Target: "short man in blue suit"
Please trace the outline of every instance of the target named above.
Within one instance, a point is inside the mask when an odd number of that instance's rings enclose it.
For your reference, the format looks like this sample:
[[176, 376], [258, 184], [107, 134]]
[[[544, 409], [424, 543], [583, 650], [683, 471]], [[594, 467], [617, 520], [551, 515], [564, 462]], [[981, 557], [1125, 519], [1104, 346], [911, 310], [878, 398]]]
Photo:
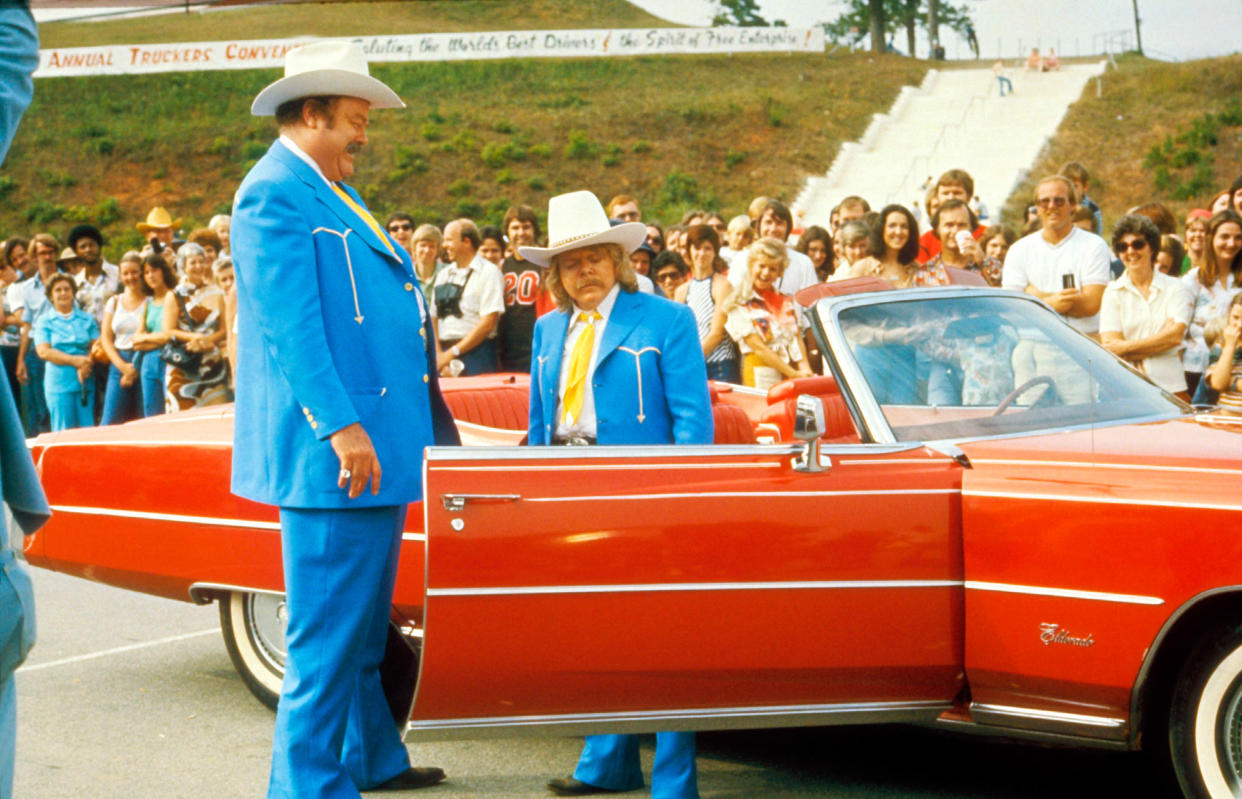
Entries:
[[[611, 228], [599, 200], [587, 190], [552, 197], [548, 209], [549, 248], [519, 247], [521, 257], [548, 270], [545, 281], [560, 310], [537, 321], [533, 337], [529, 441], [530, 445], [709, 444], [713, 442], [713, 423], [705, 364], [693, 316], [686, 306], [640, 292], [628, 255], [644, 242], [647, 228], [641, 223], [624, 223]], [[547, 788], [560, 795], [580, 795], [635, 790], [643, 785], [636, 736], [630, 735], [590, 735], [573, 776], [550, 781]], [[658, 732], [651, 795], [656, 799], [698, 799], [693, 732]]]
[[[0, 514], [0, 797], [6, 799], [12, 795], [16, 739], [16, 690], [14, 674], [34, 644], [36, 627], [33, 589], [28, 571], [14, 550], [21, 550], [22, 535], [11, 536], [5, 517]], [[0, 163], [4, 159], [23, 113], [32, 99], [33, 88], [32, 75], [38, 64], [38, 39], [35, 23], [24, 3], [0, 7]], [[51, 515], [26, 443], [22, 424], [6, 381], [0, 381], [0, 496], [9, 507], [22, 532], [30, 535]]]
[[236, 194], [231, 234], [238, 292], [238, 356], [232, 490], [242, 497], [279, 506], [288, 615], [286, 672], [277, 714], [269, 797], [284, 799], [356, 799], [362, 790], [418, 788], [440, 782], [445, 774], [438, 768], [413, 768], [381, 686], [379, 666], [384, 654], [406, 504], [421, 499], [421, 464], [425, 445], [457, 442], [455, 429], [438, 390], [428, 312], [409, 254], [385, 233], [344, 180], [352, 175], [354, 155], [366, 143], [370, 108], [405, 107], [389, 87], [370, 77], [363, 51], [353, 43], [319, 42], [289, 52], [284, 77], [264, 89], [253, 102], [252, 114], [275, 115], [281, 136], [247, 176]]

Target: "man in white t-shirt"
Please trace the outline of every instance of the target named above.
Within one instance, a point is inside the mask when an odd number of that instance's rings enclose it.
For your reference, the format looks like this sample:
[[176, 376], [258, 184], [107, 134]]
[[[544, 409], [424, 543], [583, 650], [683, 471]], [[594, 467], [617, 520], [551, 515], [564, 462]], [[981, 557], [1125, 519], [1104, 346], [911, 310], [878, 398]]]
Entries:
[[[763, 205], [756, 222], [758, 238], [770, 237], [786, 243], [793, 228], [792, 216], [788, 207], [777, 200], [770, 200]], [[807, 256], [788, 246], [789, 263], [776, 288], [779, 292], [792, 296], [802, 289], [819, 282], [813, 264]], [[728, 278], [733, 286], [738, 287], [747, 271], [748, 248], [736, 253], [730, 263]]]
[[1003, 268], [1002, 287], [1022, 291], [1042, 299], [1076, 329], [1093, 336], [1098, 335], [1099, 323], [1098, 316], [1104, 290], [1110, 278], [1109, 266], [1111, 257], [1107, 243], [1101, 237], [1074, 226], [1071, 217], [1076, 201], [1074, 190], [1068, 180], [1060, 176], [1051, 176], [1040, 181], [1035, 190], [1035, 201], [1042, 224], [1042, 230], [1018, 240], [1008, 251]]
[[[1036, 186], [1034, 198], [1043, 229], [1016, 242], [1007, 253], [1003, 268], [1002, 287], [1025, 292], [1041, 299], [1079, 331], [1098, 338], [1101, 301], [1110, 276], [1109, 267], [1111, 256], [1107, 243], [1099, 236], [1074, 226], [1071, 216], [1076, 203], [1075, 192], [1069, 180], [1059, 175], [1044, 178]], [[1089, 402], [1089, 387], [1081, 378], [1081, 369], [1065, 360], [1058, 347], [1025, 341], [1014, 353], [1016, 386], [1035, 376], [1052, 376], [1058, 396], [1066, 403]]]
[[436, 326], [439, 345], [438, 366], [442, 372], [456, 360], [464, 364], [460, 374], [471, 375], [498, 371], [499, 367], [495, 342], [498, 320], [504, 309], [503, 275], [498, 267], [477, 254], [481, 239], [476, 226], [469, 219], [457, 219], [445, 226], [443, 244], [451, 262], [436, 274], [428, 297]]

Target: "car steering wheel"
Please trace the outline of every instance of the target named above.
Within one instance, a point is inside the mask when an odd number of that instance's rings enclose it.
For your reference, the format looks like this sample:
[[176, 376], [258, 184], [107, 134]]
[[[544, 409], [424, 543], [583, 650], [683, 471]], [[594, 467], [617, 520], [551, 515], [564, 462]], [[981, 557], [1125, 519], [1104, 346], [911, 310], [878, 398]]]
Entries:
[[1025, 382], [1008, 393], [991, 416], [998, 416], [1008, 409], [1014, 401], [1032, 387], [1043, 384], [1049, 387], [1040, 397], [1035, 404], [1041, 402], [1051, 394], [1055, 393], [1055, 385], [1053, 379], [1046, 375], [1039, 375]]

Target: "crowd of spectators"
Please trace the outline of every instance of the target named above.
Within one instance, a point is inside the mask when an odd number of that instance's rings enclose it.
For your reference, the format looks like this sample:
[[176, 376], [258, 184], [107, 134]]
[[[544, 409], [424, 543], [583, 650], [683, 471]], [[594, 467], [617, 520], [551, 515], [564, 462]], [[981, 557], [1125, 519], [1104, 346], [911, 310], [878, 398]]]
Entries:
[[[798, 226], [787, 204], [760, 195], [738, 216], [698, 209], [667, 225], [643, 216], [638, 197], [613, 196], [607, 210], [614, 222], [646, 222], [648, 234], [632, 259], [641, 290], [687, 304], [694, 314], [710, 378], [761, 388], [821, 370], [821, 357], [792, 296], [813, 284], [870, 276], [900, 288], [947, 285], [956, 270], [976, 273], [987, 284], [1039, 296], [1070, 324], [1184, 399], [1242, 412], [1242, 299], [1242, 177], [1179, 224], [1168, 209], [1155, 203], [1139, 206], [1115, 221], [1107, 242], [1099, 206], [1088, 197], [1091, 176], [1080, 163], [1070, 163], [1037, 184], [1023, 229], [981, 223], [971, 175], [951, 168], [929, 185], [922, 208], [890, 203], [876, 212], [863, 197], [847, 196], [833, 210], [827, 226]], [[227, 215], [180, 238], [181, 222], [157, 207], [136, 227], [148, 241], [143, 250], [126, 252], [115, 265], [103, 258], [105, 241], [97, 227], [81, 223], [67, 232], [64, 249], [51, 233], [10, 237], [0, 245], [0, 293], [3, 303], [0, 355], [14, 394], [20, 397], [27, 432], [122, 421], [230, 401], [233, 299]], [[529, 371], [534, 320], [553, 308], [541, 269], [523, 260], [517, 248], [542, 241], [541, 222], [532, 207], [517, 204], [495, 224], [456, 218], [442, 228], [399, 211], [388, 216], [384, 228], [409, 253], [435, 321], [438, 369], [446, 376]]]

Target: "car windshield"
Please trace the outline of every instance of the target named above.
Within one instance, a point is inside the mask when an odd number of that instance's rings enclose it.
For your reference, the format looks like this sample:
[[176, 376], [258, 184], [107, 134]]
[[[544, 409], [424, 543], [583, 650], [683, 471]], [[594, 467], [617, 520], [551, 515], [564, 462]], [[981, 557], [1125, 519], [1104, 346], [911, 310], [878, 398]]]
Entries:
[[1183, 413], [1184, 406], [1070, 327], [1048, 309], [1020, 297], [983, 295], [908, 299], [839, 309], [836, 322], [847, 343], [853, 358], [897, 440], [910, 441], [978, 437]]

